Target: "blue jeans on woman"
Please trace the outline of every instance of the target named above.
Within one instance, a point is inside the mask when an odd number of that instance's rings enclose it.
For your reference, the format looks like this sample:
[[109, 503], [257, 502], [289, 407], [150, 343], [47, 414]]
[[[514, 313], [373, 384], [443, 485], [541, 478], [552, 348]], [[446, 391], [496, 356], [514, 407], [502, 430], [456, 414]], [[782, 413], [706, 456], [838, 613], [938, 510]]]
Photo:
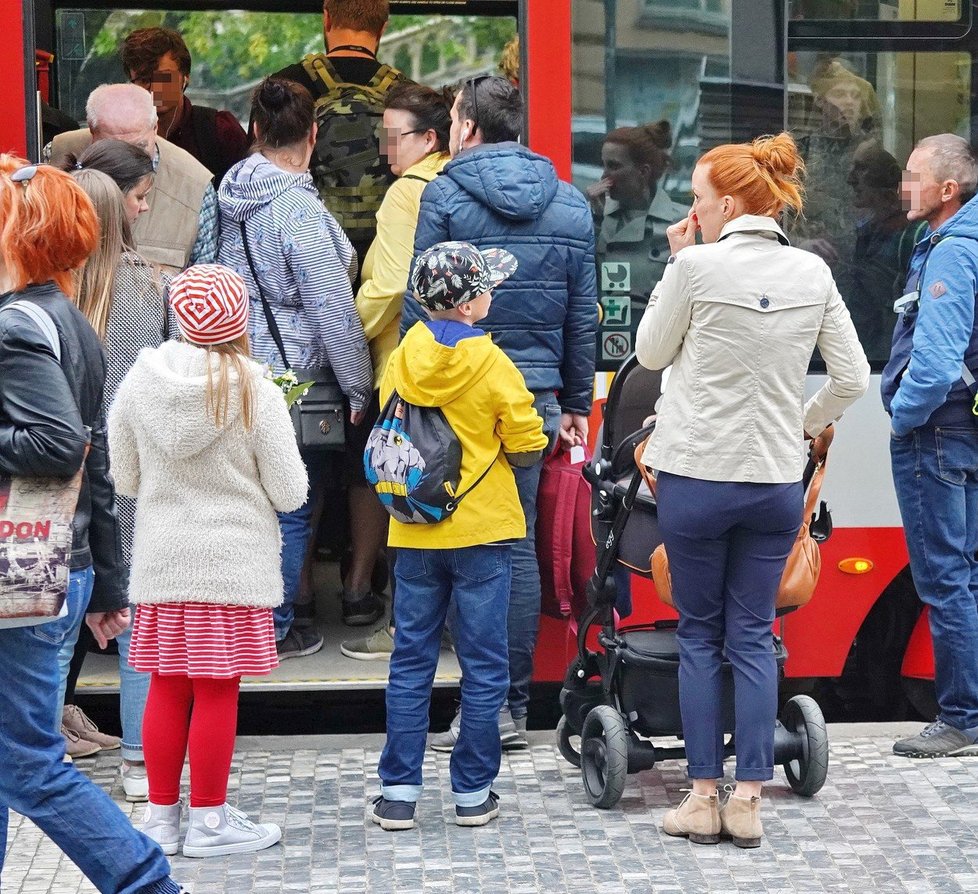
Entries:
[[386, 696], [387, 738], [378, 769], [385, 799], [416, 803], [422, 790], [422, 767], [428, 730], [431, 694], [449, 603], [453, 604], [455, 648], [462, 671], [460, 731], [449, 761], [454, 803], [462, 808], [483, 805], [500, 768], [501, 752], [498, 717], [509, 687], [506, 623], [511, 571], [511, 552], [509, 546], [495, 545], [437, 550], [398, 548], [395, 569], [398, 593], [394, 608], [395, 637]]
[[[178, 894], [179, 888], [170, 877], [170, 866], [157, 845], [138, 830], [101, 789], [64, 761], [64, 741], [52, 721], [57, 709], [59, 678], [58, 652], [70, 627], [64, 618], [37, 626], [0, 629], [0, 786], [0, 870], [5, 853], [8, 807], [29, 818], [60, 847], [103, 894]], [[70, 573], [70, 600], [87, 606], [94, 578], [91, 568]]]
[[955, 729], [978, 734], [978, 514], [978, 427], [970, 423], [956, 427], [921, 427], [902, 437], [892, 435], [890, 445], [893, 477], [907, 543], [913, 580], [920, 599], [929, 607], [929, 620], [935, 656], [935, 684], [941, 719]]
[[802, 483], [762, 484], [708, 481], [659, 472], [657, 489], [659, 522], [670, 565], [674, 601], [679, 614], [677, 637], [680, 658], [679, 693], [689, 778], [718, 779], [723, 776], [722, 664], [725, 658], [732, 665], [735, 695], [736, 780], [761, 781], [773, 778], [773, 744], [777, 705], [778, 674], [772, 634], [776, 594], [788, 555], [799, 531], [803, 508]]

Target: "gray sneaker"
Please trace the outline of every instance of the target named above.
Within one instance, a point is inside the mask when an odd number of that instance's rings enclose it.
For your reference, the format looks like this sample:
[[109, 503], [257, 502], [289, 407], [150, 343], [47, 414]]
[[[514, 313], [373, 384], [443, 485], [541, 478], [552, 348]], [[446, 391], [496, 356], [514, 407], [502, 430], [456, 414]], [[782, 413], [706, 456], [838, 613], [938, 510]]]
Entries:
[[158, 805], [151, 803], [147, 804], [140, 830], [159, 845], [164, 855], [169, 856], [176, 855], [179, 849], [179, 835], [182, 806], [182, 801], [172, 805]]
[[[528, 742], [526, 738], [526, 720], [514, 721], [507, 705], [500, 710], [498, 723], [501, 745], [504, 750], [510, 750], [528, 747]], [[457, 742], [460, 728], [460, 709], [456, 714], [446, 732], [433, 735], [430, 744], [433, 750], [443, 752], [451, 752]], [[518, 725], [522, 722], [522, 732]]]
[[938, 718], [919, 734], [896, 742], [893, 747], [893, 754], [913, 758], [933, 758], [955, 756], [978, 755], [978, 730], [960, 731]]
[[358, 660], [389, 660], [393, 652], [394, 642], [389, 626], [385, 624], [367, 637], [356, 640], [345, 641], [341, 643], [340, 650], [343, 655]]
[[190, 808], [190, 823], [183, 845], [182, 852], [185, 857], [205, 857], [257, 852], [279, 842], [282, 835], [279, 825], [254, 823], [242, 812], [225, 803], [219, 807]]

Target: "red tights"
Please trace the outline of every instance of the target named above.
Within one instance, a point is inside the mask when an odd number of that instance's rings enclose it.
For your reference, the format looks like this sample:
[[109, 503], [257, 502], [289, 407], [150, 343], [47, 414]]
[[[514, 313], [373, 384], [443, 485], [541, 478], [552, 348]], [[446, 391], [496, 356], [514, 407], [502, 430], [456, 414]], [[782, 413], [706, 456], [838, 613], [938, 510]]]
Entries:
[[191, 780], [190, 807], [214, 807], [225, 803], [235, 739], [240, 678], [224, 679], [198, 678], [153, 673], [143, 721], [143, 745], [149, 785], [149, 799], [153, 804], [170, 805], [179, 801], [181, 775], [189, 744]]

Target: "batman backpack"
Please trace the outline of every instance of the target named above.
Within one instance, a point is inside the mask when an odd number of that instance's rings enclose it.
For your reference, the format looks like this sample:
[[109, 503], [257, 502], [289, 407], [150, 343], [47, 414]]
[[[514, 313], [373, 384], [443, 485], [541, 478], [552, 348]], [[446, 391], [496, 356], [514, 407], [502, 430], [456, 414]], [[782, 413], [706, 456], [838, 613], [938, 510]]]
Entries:
[[479, 484], [491, 468], [492, 463], [469, 488], [459, 494], [462, 454], [461, 443], [441, 409], [408, 403], [394, 391], [384, 407], [369, 436], [364, 454], [365, 475], [390, 515], [399, 522], [431, 524], [443, 521], [455, 511], [462, 499]]
[[344, 82], [325, 53], [308, 54], [301, 63], [318, 90], [315, 106], [318, 134], [310, 171], [323, 202], [355, 245], [369, 243], [376, 234], [376, 215], [385, 194], [394, 177], [379, 150], [379, 129], [382, 123], [386, 97], [391, 88], [405, 79], [402, 73], [388, 65], [382, 65], [367, 85]]

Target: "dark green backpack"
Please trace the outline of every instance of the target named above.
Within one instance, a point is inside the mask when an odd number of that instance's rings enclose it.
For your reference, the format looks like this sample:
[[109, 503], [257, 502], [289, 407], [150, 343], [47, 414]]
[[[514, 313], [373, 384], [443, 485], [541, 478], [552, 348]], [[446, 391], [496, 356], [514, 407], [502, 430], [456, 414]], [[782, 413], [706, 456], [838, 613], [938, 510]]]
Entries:
[[344, 82], [324, 53], [306, 55], [302, 63], [307, 75], [321, 89], [315, 105], [318, 134], [311, 166], [311, 173], [324, 203], [354, 244], [361, 244], [372, 240], [376, 232], [376, 215], [386, 192], [394, 177], [379, 150], [379, 135], [387, 92], [404, 78], [403, 74], [390, 66], [383, 64], [367, 85]]

